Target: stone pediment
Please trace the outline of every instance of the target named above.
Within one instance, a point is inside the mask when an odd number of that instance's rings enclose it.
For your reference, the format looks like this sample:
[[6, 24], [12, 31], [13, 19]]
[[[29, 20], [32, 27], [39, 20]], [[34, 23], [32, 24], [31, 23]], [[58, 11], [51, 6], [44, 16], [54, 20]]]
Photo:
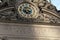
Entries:
[[46, 0], [1, 0], [0, 3], [0, 40], [60, 40], [60, 15], [59, 14], [60, 12], [55, 9], [57, 8]]
[[6, 1], [1, 1], [0, 4], [0, 21], [3, 22], [10, 22], [15, 23], [15, 22], [19, 23], [23, 22], [21, 23], [42, 23], [40, 22], [45, 23], [60, 23], [60, 17], [58, 12], [57, 11], [55, 6], [54, 6], [46, 0], [28, 0], [30, 1], [26, 0], [4, 0]]

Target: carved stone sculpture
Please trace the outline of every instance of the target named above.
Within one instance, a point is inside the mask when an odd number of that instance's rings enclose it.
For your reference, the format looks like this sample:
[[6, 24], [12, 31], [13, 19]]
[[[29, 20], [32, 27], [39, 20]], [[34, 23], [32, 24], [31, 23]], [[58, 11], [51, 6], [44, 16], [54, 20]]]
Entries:
[[[37, 0], [37, 1], [36, 0], [30, 0], [29, 2], [28, 0], [5, 0], [5, 1], [1, 1], [1, 4], [0, 4], [1, 6], [0, 6], [0, 20], [5, 21], [5, 20], [8, 20], [10, 22], [10, 21], [15, 21], [15, 22], [18, 21], [17, 23], [19, 22], [24, 21], [24, 24], [26, 22], [26, 23], [30, 21], [32, 21], [38, 23], [39, 22], [40, 23], [40, 22], [47, 22], [50, 23], [52, 19], [52, 16], [54, 20], [52, 21], [53, 23], [58, 23], [57, 20], [60, 20], [60, 16], [57, 14], [56, 8], [46, 0]], [[43, 16], [43, 18], [41, 19], [41, 16]], [[42, 20], [42, 21], [40, 21], [40, 20]], [[34, 20], [36, 20], [34, 21]], [[51, 17], [50, 16], [51, 16]], [[46, 18], [47, 18], [47, 19]], [[43, 19], [43, 20], [42, 20]], [[45, 19], [46, 19], [46, 20]], [[19, 20], [19, 21], [18, 20]], [[38, 20], [39, 20], [39, 21]], [[54, 20], [55, 20], [55, 21]], [[53, 22], [54, 21], [54, 22]]]
[[60, 40], [60, 12], [58, 11], [57, 10], [55, 6], [50, 3], [46, 0], [0, 0], [0, 40]]

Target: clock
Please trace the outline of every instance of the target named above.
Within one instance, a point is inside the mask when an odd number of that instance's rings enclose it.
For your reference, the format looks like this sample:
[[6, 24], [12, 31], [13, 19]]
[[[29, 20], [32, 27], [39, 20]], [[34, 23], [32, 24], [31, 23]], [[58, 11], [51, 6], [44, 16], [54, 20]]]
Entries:
[[37, 6], [32, 3], [24, 2], [25, 3], [21, 3], [18, 7], [18, 9], [17, 9], [20, 16], [26, 18], [37, 18], [39, 14], [39, 10]]

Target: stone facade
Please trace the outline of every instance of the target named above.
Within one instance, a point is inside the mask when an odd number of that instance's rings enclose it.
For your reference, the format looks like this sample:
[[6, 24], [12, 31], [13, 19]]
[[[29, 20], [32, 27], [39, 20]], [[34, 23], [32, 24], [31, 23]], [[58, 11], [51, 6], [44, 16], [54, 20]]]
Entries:
[[46, 25], [36, 24], [21, 24], [7, 23], [0, 23], [0, 40], [4, 39], [5, 40], [60, 40], [60, 26], [55, 25], [57, 26], [50, 25]]
[[[4, 0], [6, 1], [2, 1], [2, 3], [0, 5], [1, 5], [0, 8], [1, 9], [0, 12], [0, 20], [1, 20], [6, 22], [7, 19], [7, 23], [8, 22], [12, 22], [10, 21], [15, 22], [17, 21], [18, 24], [18, 22], [21, 23], [21, 22], [24, 23], [31, 23], [29, 22], [34, 23], [38, 23], [42, 22], [45, 23], [43, 22], [52, 23], [60, 23], [60, 16], [58, 12], [57, 11], [56, 7], [51, 4], [46, 0], [28, 0], [30, 1], [26, 0], [12, 0], [14, 1], [8, 0]], [[24, 22], [22, 22], [22, 21], [23, 21]]]
[[60, 12], [58, 11], [57, 10], [55, 6], [50, 3], [46, 0], [3, 0], [5, 1], [1, 0], [0, 1], [0, 40], [60, 40]]

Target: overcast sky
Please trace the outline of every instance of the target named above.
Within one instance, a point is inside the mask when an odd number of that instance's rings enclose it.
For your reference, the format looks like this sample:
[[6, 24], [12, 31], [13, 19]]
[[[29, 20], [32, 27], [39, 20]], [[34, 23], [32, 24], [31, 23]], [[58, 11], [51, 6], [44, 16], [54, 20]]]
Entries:
[[60, 10], [60, 0], [51, 0], [51, 3], [56, 6], [57, 9]]

